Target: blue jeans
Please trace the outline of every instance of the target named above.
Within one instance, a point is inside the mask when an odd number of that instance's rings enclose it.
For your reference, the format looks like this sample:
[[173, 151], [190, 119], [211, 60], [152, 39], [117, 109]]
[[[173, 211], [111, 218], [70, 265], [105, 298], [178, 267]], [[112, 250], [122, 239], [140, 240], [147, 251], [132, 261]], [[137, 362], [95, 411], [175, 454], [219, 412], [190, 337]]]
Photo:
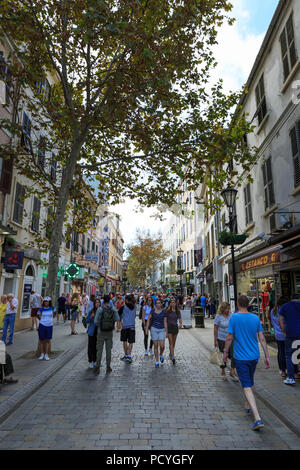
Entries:
[[293, 364], [292, 359], [292, 357], [293, 353], [299, 348], [293, 348], [292, 346], [293, 342], [298, 340], [299, 342], [300, 338], [298, 337], [286, 337], [285, 342], [285, 348], [286, 360], [287, 368], [288, 378], [294, 378], [294, 374], [297, 373], [297, 368], [296, 364]]
[[6, 342], [7, 333], [8, 327], [10, 332], [9, 339], [9, 343], [12, 343], [14, 331], [14, 327], [16, 315], [15, 313], [13, 314], [6, 314], [4, 318], [3, 330], [2, 341], [5, 342]]

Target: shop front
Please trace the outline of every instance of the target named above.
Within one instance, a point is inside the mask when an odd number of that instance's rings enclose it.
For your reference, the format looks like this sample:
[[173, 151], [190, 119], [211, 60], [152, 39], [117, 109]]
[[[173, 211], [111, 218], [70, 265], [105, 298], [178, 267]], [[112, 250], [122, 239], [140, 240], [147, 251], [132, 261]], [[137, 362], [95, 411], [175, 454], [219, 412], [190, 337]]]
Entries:
[[242, 294], [247, 295], [250, 301], [250, 310], [259, 316], [263, 325], [265, 331], [271, 331], [270, 316], [270, 310], [274, 307], [276, 299], [281, 295], [281, 290], [280, 277], [278, 271], [280, 264], [280, 246], [273, 246], [240, 260], [237, 269], [237, 289], [238, 295]]

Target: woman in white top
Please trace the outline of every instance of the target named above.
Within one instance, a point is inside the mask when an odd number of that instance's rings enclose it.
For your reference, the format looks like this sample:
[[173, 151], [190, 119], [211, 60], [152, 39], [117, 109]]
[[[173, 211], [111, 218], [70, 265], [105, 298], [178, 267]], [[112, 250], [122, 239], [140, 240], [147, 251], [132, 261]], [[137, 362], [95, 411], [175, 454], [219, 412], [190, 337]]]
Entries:
[[37, 315], [40, 321], [39, 323], [38, 332], [40, 343], [41, 354], [39, 360], [43, 359], [48, 360], [50, 359], [48, 355], [52, 337], [53, 331], [53, 319], [56, 315], [55, 309], [52, 305], [50, 297], [45, 297], [41, 308], [38, 312]]
[[144, 334], [144, 336], [145, 356], [148, 356], [148, 353], [152, 356], [153, 354], [153, 342], [151, 338], [150, 342], [150, 348], [148, 352], [148, 337], [149, 337], [148, 333], [147, 335], [145, 330], [147, 321], [151, 312], [154, 308], [154, 300], [151, 296], [147, 296], [145, 304], [142, 310], [142, 327]]

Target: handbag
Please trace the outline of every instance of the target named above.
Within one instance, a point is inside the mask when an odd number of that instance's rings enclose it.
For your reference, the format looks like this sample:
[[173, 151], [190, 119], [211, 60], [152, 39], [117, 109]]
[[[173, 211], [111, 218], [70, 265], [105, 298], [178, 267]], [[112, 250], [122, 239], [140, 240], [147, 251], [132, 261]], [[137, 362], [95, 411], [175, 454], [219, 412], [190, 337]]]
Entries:
[[220, 366], [224, 364], [223, 357], [223, 353], [219, 351], [219, 349], [218, 348], [214, 348], [210, 353], [210, 363]]

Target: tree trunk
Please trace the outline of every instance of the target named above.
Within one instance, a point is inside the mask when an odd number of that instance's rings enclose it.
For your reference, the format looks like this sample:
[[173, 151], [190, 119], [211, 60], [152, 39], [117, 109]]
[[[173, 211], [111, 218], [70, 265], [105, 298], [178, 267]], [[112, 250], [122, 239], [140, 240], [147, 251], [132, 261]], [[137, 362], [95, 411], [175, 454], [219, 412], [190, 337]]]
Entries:
[[63, 234], [64, 220], [67, 204], [69, 199], [70, 191], [78, 159], [83, 142], [79, 141], [75, 141], [73, 144], [69, 159], [64, 176], [62, 180], [58, 198], [57, 206], [54, 218], [49, 248], [49, 254], [48, 271], [46, 285], [46, 295], [51, 297], [53, 306], [55, 305], [56, 297], [56, 289], [57, 275], [59, 264], [59, 256], [61, 243]]

